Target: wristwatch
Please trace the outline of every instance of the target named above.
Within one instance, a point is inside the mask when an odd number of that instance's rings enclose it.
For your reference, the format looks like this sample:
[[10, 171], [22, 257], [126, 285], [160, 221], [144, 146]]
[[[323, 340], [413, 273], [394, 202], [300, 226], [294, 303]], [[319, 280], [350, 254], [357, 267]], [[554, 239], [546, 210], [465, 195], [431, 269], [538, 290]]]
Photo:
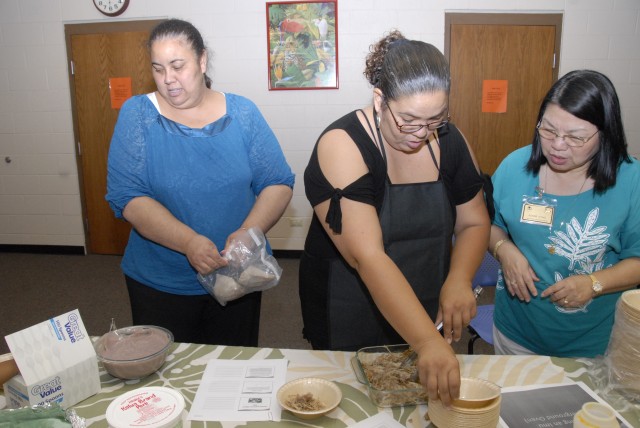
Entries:
[[592, 274], [589, 275], [592, 281], [592, 286], [593, 296], [596, 297], [600, 295], [603, 289], [603, 287], [600, 281]]

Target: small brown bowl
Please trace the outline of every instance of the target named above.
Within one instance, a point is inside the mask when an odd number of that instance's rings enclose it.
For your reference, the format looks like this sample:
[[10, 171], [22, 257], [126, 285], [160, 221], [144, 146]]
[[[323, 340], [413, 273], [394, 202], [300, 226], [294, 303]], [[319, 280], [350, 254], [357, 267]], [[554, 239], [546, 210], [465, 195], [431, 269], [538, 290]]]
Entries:
[[501, 395], [501, 388], [494, 383], [484, 379], [467, 377], [461, 377], [460, 393], [459, 398], [452, 400], [452, 406], [464, 409], [478, 409], [488, 406], [496, 400]]
[[[277, 400], [282, 407], [299, 418], [305, 420], [318, 418], [334, 410], [339, 404], [342, 398], [342, 392], [335, 383], [321, 378], [305, 377], [288, 382], [279, 389], [277, 393]], [[303, 396], [307, 394], [311, 394], [316, 399], [324, 405], [321, 409], [315, 410], [300, 410], [290, 406], [288, 403], [290, 397], [299, 395]]]

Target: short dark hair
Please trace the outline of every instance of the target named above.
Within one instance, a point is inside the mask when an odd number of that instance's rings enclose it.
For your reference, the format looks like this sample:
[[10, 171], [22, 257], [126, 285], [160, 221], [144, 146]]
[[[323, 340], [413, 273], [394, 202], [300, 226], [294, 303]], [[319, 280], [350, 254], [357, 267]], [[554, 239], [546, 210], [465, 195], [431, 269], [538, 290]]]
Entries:
[[[160, 23], [152, 29], [147, 44], [148, 50], [156, 40], [168, 38], [183, 38], [187, 40], [195, 53], [198, 60], [208, 51], [201, 34], [194, 25], [186, 21], [178, 19], [169, 19]], [[211, 88], [212, 81], [205, 73], [204, 77], [207, 88]]]
[[[621, 114], [619, 100], [613, 84], [604, 74], [591, 70], [577, 70], [568, 73], [558, 80], [550, 89], [542, 102], [536, 123], [540, 122], [549, 104], [554, 104], [576, 117], [592, 124], [597, 127], [599, 136], [600, 146], [598, 152], [593, 156], [586, 175], [595, 180], [594, 193], [602, 193], [615, 184], [619, 165], [623, 162], [632, 162], [627, 150], [627, 144]], [[535, 131], [532, 146], [532, 153], [527, 165], [527, 170], [535, 173], [539, 172], [541, 166], [547, 162], [542, 152], [539, 136]]]

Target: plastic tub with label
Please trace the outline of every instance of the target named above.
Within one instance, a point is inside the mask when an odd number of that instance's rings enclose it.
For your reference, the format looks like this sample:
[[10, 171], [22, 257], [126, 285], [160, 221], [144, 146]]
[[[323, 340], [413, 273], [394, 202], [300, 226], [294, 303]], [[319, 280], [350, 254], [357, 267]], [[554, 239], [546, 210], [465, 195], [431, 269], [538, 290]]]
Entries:
[[185, 407], [185, 401], [180, 392], [164, 387], [142, 387], [123, 394], [114, 399], [108, 407], [106, 413], [106, 418], [110, 428], [131, 428], [135, 427], [156, 428], [178, 428], [182, 426], [182, 414]]

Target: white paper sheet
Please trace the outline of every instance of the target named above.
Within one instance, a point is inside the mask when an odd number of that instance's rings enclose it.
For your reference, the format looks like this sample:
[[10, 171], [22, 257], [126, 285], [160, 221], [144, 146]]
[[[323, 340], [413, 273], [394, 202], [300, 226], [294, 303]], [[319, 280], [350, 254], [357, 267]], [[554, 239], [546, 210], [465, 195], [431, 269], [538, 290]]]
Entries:
[[242, 360], [221, 360], [213, 359], [208, 362], [187, 419], [201, 421], [281, 421], [281, 408], [276, 399], [276, 394], [279, 388], [285, 383], [288, 360], [284, 359]]
[[397, 421], [389, 414], [383, 411], [373, 416], [361, 421], [354, 425], [352, 425], [352, 428], [404, 428], [404, 426]]

